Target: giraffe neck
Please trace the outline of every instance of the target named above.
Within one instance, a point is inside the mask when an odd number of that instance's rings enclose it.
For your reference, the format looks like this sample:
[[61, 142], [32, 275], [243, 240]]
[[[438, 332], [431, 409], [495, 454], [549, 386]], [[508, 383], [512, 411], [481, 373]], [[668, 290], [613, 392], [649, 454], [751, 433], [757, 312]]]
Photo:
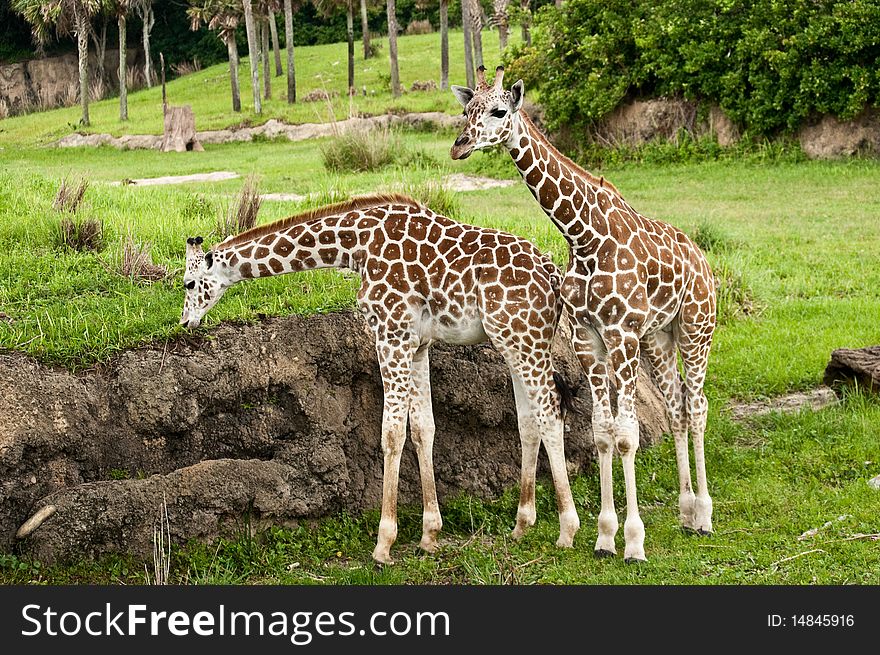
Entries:
[[370, 238], [363, 233], [372, 232], [377, 222], [373, 220], [361, 220], [340, 215], [332, 215], [298, 223], [278, 230], [265, 233], [257, 233], [250, 239], [246, 233], [218, 245], [215, 254], [218, 264], [226, 266], [231, 283], [246, 279], [258, 278], [322, 268], [347, 268], [358, 272], [366, 257], [366, 244]]
[[571, 245], [583, 242], [597, 235], [607, 235], [609, 231], [606, 214], [617, 194], [616, 189], [602, 178], [598, 178], [583, 169], [554, 147], [523, 112], [517, 112], [513, 128], [507, 146], [511, 156], [528, 187], [545, 212]]

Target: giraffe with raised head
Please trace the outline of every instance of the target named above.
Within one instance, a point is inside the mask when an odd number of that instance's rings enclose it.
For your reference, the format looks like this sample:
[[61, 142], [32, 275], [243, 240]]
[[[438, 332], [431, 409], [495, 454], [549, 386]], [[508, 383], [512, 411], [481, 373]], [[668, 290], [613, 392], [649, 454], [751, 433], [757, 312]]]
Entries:
[[[453, 86], [453, 92], [465, 109], [466, 125], [450, 150], [452, 159], [466, 159], [474, 150], [499, 145], [506, 147], [530, 191], [570, 245], [570, 260], [561, 291], [570, 318], [574, 349], [590, 381], [593, 403], [592, 426], [599, 459], [601, 502], [595, 551], [599, 555], [614, 555], [618, 521], [612, 497], [612, 456], [615, 449], [621, 456], [626, 489], [625, 556], [628, 560], [644, 560], [644, 527], [638, 511], [634, 459], [640, 442], [635, 406], [635, 393], [640, 352], [646, 353], [666, 405], [674, 436], [680, 488], [679, 517], [683, 527], [703, 534], [712, 532], [712, 503], [707, 486], [704, 445], [708, 405], [703, 390], [716, 315], [715, 281], [703, 252], [681, 231], [668, 224], [642, 216], [629, 205], [615, 187], [601, 177], [597, 178], [560, 153], [521, 110], [524, 96], [522, 79], [506, 90], [503, 86], [503, 67], [497, 67], [494, 84], [487, 84], [484, 71], [479, 71], [477, 90]], [[691, 437], [696, 475], [696, 495], [692, 489], [687, 432]], [[617, 413], [613, 415], [610, 393], [616, 391]], [[685, 374], [683, 381], [679, 372], [678, 354]]]
[[194, 328], [231, 285], [243, 280], [328, 267], [350, 269], [363, 277], [356, 304], [374, 335], [384, 392], [382, 439], [384, 462], [382, 510], [374, 559], [381, 563], [391, 563], [390, 549], [397, 536], [396, 510], [399, 467], [408, 423], [417, 454], [424, 502], [422, 548], [433, 553], [442, 524], [434, 481], [432, 456], [435, 427], [432, 413], [429, 368], [429, 346], [436, 341], [471, 345], [488, 339], [507, 361], [513, 384], [522, 449], [521, 494], [513, 536], [519, 539], [535, 521], [535, 471], [539, 446], [544, 443], [557, 493], [560, 524], [558, 546], [571, 547], [579, 522], [570, 491], [563, 448], [563, 410], [571, 405], [570, 393], [561, 377], [554, 372], [551, 345], [561, 309], [559, 292], [562, 276], [554, 264], [525, 239], [494, 230], [461, 224], [437, 214], [408, 197], [397, 195], [374, 195], [334, 204], [243, 232], [203, 251], [201, 237], [187, 239], [183, 327]]

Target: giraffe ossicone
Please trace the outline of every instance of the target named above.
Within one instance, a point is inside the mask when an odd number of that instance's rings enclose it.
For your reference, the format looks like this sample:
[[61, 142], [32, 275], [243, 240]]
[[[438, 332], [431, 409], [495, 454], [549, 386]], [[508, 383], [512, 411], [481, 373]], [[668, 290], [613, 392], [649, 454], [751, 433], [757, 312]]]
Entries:
[[384, 461], [382, 509], [374, 560], [391, 563], [390, 549], [397, 536], [396, 510], [399, 467], [408, 424], [417, 451], [424, 505], [421, 547], [429, 552], [437, 549], [437, 535], [442, 526], [433, 473], [434, 418], [431, 406], [429, 347], [435, 341], [472, 345], [488, 339], [507, 361], [513, 384], [522, 449], [521, 490], [514, 537], [520, 537], [535, 521], [535, 470], [540, 444], [545, 446], [556, 488], [560, 521], [559, 546], [570, 547], [580, 524], [570, 491], [563, 446], [562, 383], [554, 374], [551, 346], [561, 311], [561, 272], [527, 240], [500, 231], [461, 224], [437, 214], [408, 197], [399, 195], [374, 195], [332, 205], [249, 230], [216, 245], [206, 253], [199, 238], [187, 240], [182, 326], [197, 327], [206, 313], [232, 285], [243, 280], [327, 267], [345, 268], [359, 273], [362, 279], [356, 302], [374, 335], [384, 391], [382, 442]]
[[[708, 406], [703, 390], [710, 347], [716, 320], [715, 282], [703, 252], [681, 231], [669, 224], [643, 217], [630, 206], [612, 184], [587, 172], [555, 148], [523, 112], [524, 86], [520, 79], [508, 89], [503, 88], [504, 68], [498, 67], [493, 85], [483, 84], [475, 90], [453, 86], [452, 91], [464, 108], [467, 122], [449, 152], [453, 159], [463, 159], [479, 149], [501, 144], [507, 149], [532, 194], [569, 244], [570, 260], [561, 291], [571, 321], [573, 345], [590, 382], [593, 401], [592, 428], [598, 454], [602, 500], [595, 550], [597, 554], [615, 554], [615, 535], [619, 527], [612, 494], [612, 455], [616, 450], [621, 456], [626, 487], [625, 557], [630, 560], [644, 560], [644, 527], [638, 511], [634, 461], [639, 442], [635, 395], [640, 351], [647, 355], [666, 405], [673, 431], [679, 477], [679, 513], [682, 526], [700, 533], [712, 532], [712, 502], [708, 492], [705, 467], [704, 438]], [[696, 495], [691, 487], [688, 434], [691, 438], [696, 472]], [[613, 413], [609, 394], [617, 393], [617, 413]], [[680, 355], [685, 379], [678, 371]]]

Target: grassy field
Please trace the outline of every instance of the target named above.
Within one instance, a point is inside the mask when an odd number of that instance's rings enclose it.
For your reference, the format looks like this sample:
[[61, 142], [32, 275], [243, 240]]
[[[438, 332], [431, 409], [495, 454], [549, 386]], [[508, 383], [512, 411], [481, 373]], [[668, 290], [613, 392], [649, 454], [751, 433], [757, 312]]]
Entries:
[[[865, 483], [880, 471], [880, 402], [854, 392], [841, 405], [818, 412], [768, 416], [743, 423], [732, 421], [725, 409], [731, 401], [767, 397], [818, 386], [831, 349], [880, 343], [880, 199], [880, 164], [873, 161], [771, 163], [746, 156], [740, 159], [673, 165], [635, 165], [602, 171], [641, 212], [676, 224], [697, 237], [724, 282], [725, 310], [713, 349], [707, 391], [712, 405], [706, 445], [718, 533], [707, 540], [683, 535], [677, 527], [677, 481], [672, 444], [668, 441], [638, 456], [638, 473], [649, 563], [632, 568], [619, 559], [595, 560], [592, 553], [599, 499], [597, 474], [588, 472], [572, 481], [583, 524], [572, 552], [553, 547], [557, 528], [552, 487], [546, 482], [538, 491], [539, 523], [521, 544], [507, 538], [515, 515], [516, 489], [492, 503], [457, 497], [443, 504], [445, 549], [434, 557], [415, 553], [421, 519], [417, 507], [404, 509], [395, 567], [376, 570], [369, 561], [379, 515], [338, 516], [293, 530], [277, 530], [208, 547], [194, 544], [175, 552], [171, 574], [177, 582], [416, 583], [880, 583], [880, 542], [862, 536], [880, 533], [880, 494]], [[40, 147], [77, 113], [73, 109], [0, 121], [0, 309], [11, 321], [0, 321], [0, 348], [23, 350], [45, 361], [82, 370], [124, 348], [175, 334], [183, 297], [180, 287], [185, 237], [202, 233], [210, 243], [218, 217], [243, 181], [144, 188], [108, 185], [123, 178], [222, 170], [259, 175], [261, 191], [304, 194], [361, 193], [409, 185], [417, 189], [454, 171], [517, 178], [505, 154], [479, 154], [462, 163], [448, 160], [453, 134], [400, 133], [400, 163], [370, 174], [330, 174], [323, 169], [320, 152], [325, 141], [248, 143], [209, 147], [206, 153], [166, 154], [108, 149], [62, 150]], [[207, 317], [205, 330], [223, 320], [326, 311], [353, 306], [356, 281], [334, 272], [320, 272], [238, 284]], [[501, 228], [528, 237], [563, 264], [565, 245], [522, 184], [509, 188], [457, 194], [459, 220]], [[84, 175], [91, 181], [81, 213], [104, 221], [107, 248], [96, 255], [60, 250], [53, 239], [59, 217], [51, 205], [59, 181], [68, 174]], [[51, 570], [13, 556], [0, 556], [0, 582], [143, 582], [143, 566], [120, 557]], [[221, 66], [194, 75], [190, 81], [214, 80], [213, 97], [185, 79], [169, 86], [173, 102], [194, 102], [201, 127], [223, 127], [239, 119], [226, 110]], [[127, 233], [152, 244], [155, 260], [176, 272], [166, 283], [136, 284], [113, 271]], [[156, 90], [132, 94], [132, 122], [124, 127], [113, 121], [114, 101], [96, 104], [95, 131], [159, 131], [160, 125], [149, 117]], [[450, 94], [408, 94], [401, 105], [376, 95], [374, 111], [390, 105], [454, 111]], [[344, 45], [300, 49], [297, 56], [304, 75], [318, 73], [318, 61], [343, 61]], [[298, 210], [297, 203], [266, 202], [259, 217], [266, 222]], [[437, 35], [401, 39], [401, 53], [427, 52]], [[417, 59], [402, 65], [405, 81], [425, 77]], [[298, 106], [283, 115], [290, 120], [316, 120]], [[623, 491], [618, 468], [616, 502], [622, 507]], [[328, 67], [342, 85], [344, 65]], [[822, 528], [815, 537], [798, 540], [810, 528]]]

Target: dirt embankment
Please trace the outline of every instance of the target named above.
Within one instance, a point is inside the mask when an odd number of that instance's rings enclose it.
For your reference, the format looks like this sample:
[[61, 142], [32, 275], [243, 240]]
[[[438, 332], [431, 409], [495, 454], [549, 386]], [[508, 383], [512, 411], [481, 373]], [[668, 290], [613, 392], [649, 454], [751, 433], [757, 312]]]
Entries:
[[[341, 510], [360, 511], [380, 504], [382, 471], [380, 444], [382, 390], [372, 340], [358, 314], [340, 313], [323, 316], [276, 318], [252, 326], [222, 325], [202, 339], [189, 339], [128, 351], [112, 362], [82, 375], [44, 366], [20, 354], [0, 354], [0, 550], [20, 549], [45, 561], [87, 557], [109, 552], [151, 553], [153, 520], [165, 498], [174, 540], [208, 539], [240, 531], [246, 514], [253, 525], [284, 524]], [[520, 457], [512, 390], [505, 364], [490, 346], [458, 347], [439, 345], [432, 349], [432, 382], [437, 429], [435, 462], [440, 499], [462, 492], [490, 498], [518, 482]], [[566, 453], [572, 472], [584, 470], [593, 459], [588, 392], [583, 387], [580, 414], [568, 416]], [[668, 427], [659, 394], [644, 372], [638, 389], [643, 441], [655, 441]], [[401, 501], [420, 503], [416, 456], [408, 442], [401, 469]], [[585, 382], [564, 336], [557, 341], [557, 367], [576, 383]], [[30, 517], [50, 506], [55, 510], [26, 537], [16, 539], [16, 533]]]

